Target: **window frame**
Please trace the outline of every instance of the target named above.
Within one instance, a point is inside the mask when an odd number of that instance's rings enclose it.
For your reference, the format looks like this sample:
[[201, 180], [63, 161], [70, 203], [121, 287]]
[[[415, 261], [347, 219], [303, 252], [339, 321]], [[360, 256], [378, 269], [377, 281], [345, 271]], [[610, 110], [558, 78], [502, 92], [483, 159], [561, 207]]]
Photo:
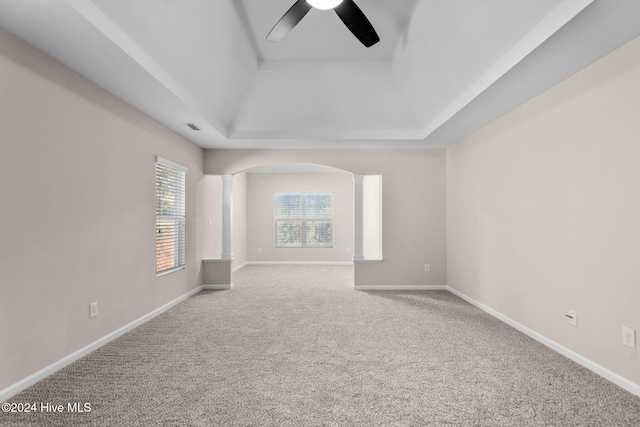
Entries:
[[[275, 191], [273, 199], [274, 225], [274, 248], [279, 249], [288, 249], [333, 248], [334, 240], [334, 224], [335, 196], [333, 191]], [[330, 217], [314, 218], [309, 218], [306, 207], [306, 196], [304, 199], [302, 214], [300, 217], [290, 218], [279, 217], [277, 210], [278, 205], [276, 197], [284, 195], [308, 196], [321, 195], [329, 195], [331, 198], [331, 210]], [[307, 227], [310, 222], [329, 222], [330, 226], [330, 242], [326, 244], [309, 244], [307, 241]], [[279, 221], [300, 222], [300, 244], [279, 244], [278, 234], [278, 225]]]
[[[184, 270], [186, 265], [186, 180], [187, 168], [179, 164], [156, 155], [155, 170], [155, 205], [156, 209], [155, 234], [155, 267], [156, 277], [160, 277], [177, 271]], [[167, 251], [172, 252], [173, 262], [170, 267], [159, 269], [159, 254], [163, 248]], [[178, 199], [178, 203], [162, 212], [160, 190], [170, 191], [163, 196]], [[168, 247], [172, 244], [167, 245], [167, 240], [160, 239], [161, 229], [170, 229], [175, 235], [173, 239], [173, 248]], [[170, 174], [168, 185], [160, 186], [160, 172], [163, 168], [166, 173]], [[168, 259], [172, 256], [164, 256]]]

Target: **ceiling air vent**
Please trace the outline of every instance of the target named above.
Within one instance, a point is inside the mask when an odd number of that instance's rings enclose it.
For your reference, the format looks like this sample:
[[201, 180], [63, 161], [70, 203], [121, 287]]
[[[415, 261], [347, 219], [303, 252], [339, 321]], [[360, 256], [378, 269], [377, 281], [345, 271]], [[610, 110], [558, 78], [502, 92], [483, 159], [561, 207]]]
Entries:
[[199, 128], [194, 124], [192, 123], [185, 123], [185, 125], [186, 125], [190, 128], [195, 131], [199, 131], [201, 129]]

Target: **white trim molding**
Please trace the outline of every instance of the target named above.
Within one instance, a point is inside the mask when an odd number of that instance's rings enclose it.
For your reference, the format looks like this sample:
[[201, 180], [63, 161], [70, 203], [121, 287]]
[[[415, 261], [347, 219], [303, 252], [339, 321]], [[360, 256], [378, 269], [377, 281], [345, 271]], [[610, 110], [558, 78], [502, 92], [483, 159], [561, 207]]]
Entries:
[[184, 166], [159, 156], [156, 156], [156, 162], [175, 169], [185, 173], [188, 171], [188, 168]]
[[429, 285], [354, 285], [354, 290], [361, 291], [426, 291], [447, 290], [447, 286]]
[[248, 261], [242, 265], [243, 267], [247, 265], [352, 265], [355, 263], [352, 261]]
[[206, 285], [202, 285], [201, 289], [204, 290], [228, 290], [233, 288], [233, 284], [204, 284]]
[[245, 262], [240, 264], [235, 267], [232, 268], [232, 273], [235, 272], [236, 272], [241, 269], [248, 265], [248, 262]]
[[[640, 385], [633, 382], [613, 372], [577, 353], [534, 331], [489, 307], [448, 286], [406, 285], [356, 285], [353, 290], [362, 291], [423, 291], [446, 290], [539, 342], [633, 394], [640, 397]], [[120, 336], [141, 325], [190, 297], [205, 289], [221, 290], [232, 289], [233, 284], [210, 284], [200, 286], [101, 338], [86, 346], [51, 364], [0, 391], [0, 402], [4, 402], [24, 390]], [[353, 262], [248, 262], [241, 265], [255, 264], [270, 265], [349, 265]], [[217, 260], [206, 260], [214, 263]]]
[[640, 385], [637, 384], [619, 375], [575, 352], [550, 339], [539, 333], [523, 325], [487, 306], [448, 286], [446, 286], [448, 291], [505, 323], [575, 362], [633, 394], [640, 397]]
[[139, 318], [128, 324], [112, 332], [84, 347], [24, 378], [0, 391], [0, 402], [5, 402], [13, 396], [51, 375], [56, 372], [94, 351], [111, 341], [121, 336], [157, 316], [201, 291], [204, 287], [200, 286]]

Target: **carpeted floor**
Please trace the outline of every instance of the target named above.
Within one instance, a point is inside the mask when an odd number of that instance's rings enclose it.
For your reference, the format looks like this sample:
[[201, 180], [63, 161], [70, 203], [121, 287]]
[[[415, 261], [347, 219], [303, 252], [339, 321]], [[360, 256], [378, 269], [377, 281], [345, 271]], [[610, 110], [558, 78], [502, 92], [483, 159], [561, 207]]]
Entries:
[[42, 426], [391, 426], [640, 426], [640, 399], [612, 384], [445, 291], [406, 292], [402, 291], [359, 292], [352, 289], [353, 268], [346, 266], [248, 266], [234, 275], [234, 290], [202, 292], [12, 398], [11, 402], [91, 403], [91, 412], [80, 415], [43, 413], [17, 415], [0, 413], [1, 426], [37, 425]]

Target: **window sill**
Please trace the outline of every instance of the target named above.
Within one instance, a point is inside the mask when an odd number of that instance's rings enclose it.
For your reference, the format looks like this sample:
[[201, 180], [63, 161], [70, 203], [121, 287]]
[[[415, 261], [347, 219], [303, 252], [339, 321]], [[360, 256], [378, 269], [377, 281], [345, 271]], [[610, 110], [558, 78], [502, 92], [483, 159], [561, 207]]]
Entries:
[[182, 267], [178, 267], [170, 270], [163, 271], [159, 273], [155, 273], [157, 278], [168, 275], [175, 272], [182, 270], [186, 269], [185, 268], [183, 265]]
[[274, 249], [333, 249], [333, 246], [275, 246]]

